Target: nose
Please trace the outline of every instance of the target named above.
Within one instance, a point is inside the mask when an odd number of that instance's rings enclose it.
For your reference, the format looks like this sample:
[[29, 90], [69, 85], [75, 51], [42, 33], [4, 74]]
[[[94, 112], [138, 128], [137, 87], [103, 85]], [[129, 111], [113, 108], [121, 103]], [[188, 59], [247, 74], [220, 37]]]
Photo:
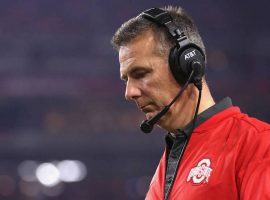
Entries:
[[141, 92], [140, 88], [133, 83], [134, 82], [128, 81], [126, 85], [125, 96], [126, 100], [134, 100], [141, 96]]

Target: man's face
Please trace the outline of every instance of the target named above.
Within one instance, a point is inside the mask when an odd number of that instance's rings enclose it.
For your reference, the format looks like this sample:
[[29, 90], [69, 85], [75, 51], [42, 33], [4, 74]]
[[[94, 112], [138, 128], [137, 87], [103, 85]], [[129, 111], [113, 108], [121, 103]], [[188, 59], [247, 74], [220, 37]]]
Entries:
[[[147, 119], [151, 118], [169, 104], [179, 91], [180, 88], [171, 73], [168, 64], [167, 59], [155, 53], [156, 42], [151, 31], [149, 31], [139, 36], [130, 43], [124, 46], [121, 46], [119, 51], [120, 73], [121, 79], [126, 82], [125, 98], [128, 100], [133, 100], [141, 111], [145, 113]], [[157, 123], [162, 127], [167, 126], [167, 120], [172, 114], [172, 109]]]

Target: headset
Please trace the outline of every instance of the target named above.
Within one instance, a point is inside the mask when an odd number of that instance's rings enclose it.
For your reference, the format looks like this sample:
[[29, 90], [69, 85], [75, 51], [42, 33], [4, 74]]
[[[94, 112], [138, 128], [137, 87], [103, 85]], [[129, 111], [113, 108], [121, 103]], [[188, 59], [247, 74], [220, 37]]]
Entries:
[[180, 30], [175, 24], [171, 16], [168, 12], [158, 8], [151, 8], [139, 14], [144, 18], [158, 25], [158, 26], [162, 26], [166, 28], [171, 37], [175, 40], [175, 45], [171, 49], [169, 55], [169, 60], [168, 58], [170, 69], [174, 77], [179, 84], [182, 85], [186, 82], [192, 70], [194, 70], [193, 76], [190, 82], [196, 84], [200, 78], [201, 79], [205, 72], [205, 56], [201, 48], [197, 45], [191, 42], [185, 34], [184, 31]]
[[201, 97], [202, 83], [202, 78], [205, 73], [205, 57], [204, 53], [200, 47], [190, 41], [183, 31], [178, 28], [173, 21], [172, 16], [168, 12], [158, 8], [150, 8], [139, 15], [161, 27], [165, 27], [170, 35], [175, 41], [175, 45], [170, 49], [169, 58], [168, 60], [170, 69], [175, 79], [181, 87], [183, 86], [177, 96], [173, 99], [169, 105], [165, 106], [165, 108], [156, 115], [152, 119], [143, 121], [140, 126], [141, 130], [145, 133], [150, 133], [152, 130], [155, 123], [164, 115], [165, 115], [173, 103], [182, 95], [183, 91], [187, 88], [188, 84], [192, 83], [198, 88], [199, 92], [199, 96], [195, 113], [193, 120], [193, 127], [194, 127], [197, 116], [199, 106]]

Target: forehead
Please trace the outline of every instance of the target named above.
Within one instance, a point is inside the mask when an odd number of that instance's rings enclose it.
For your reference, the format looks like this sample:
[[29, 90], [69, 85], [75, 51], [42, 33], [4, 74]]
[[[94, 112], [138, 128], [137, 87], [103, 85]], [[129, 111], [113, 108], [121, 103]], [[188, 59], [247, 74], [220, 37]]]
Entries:
[[131, 67], [135, 65], [140, 65], [146, 61], [148, 59], [154, 56], [156, 56], [154, 52], [156, 45], [155, 39], [152, 33], [150, 31], [141, 35], [136, 38], [131, 42], [125, 45], [120, 47], [119, 51], [119, 55], [120, 71], [121, 75], [127, 71]]
[[119, 52], [119, 61], [121, 61], [127, 57], [131, 56], [142, 55], [148, 55], [153, 53], [156, 45], [156, 43], [154, 35], [151, 30], [146, 32], [140, 35], [134, 39], [130, 42], [120, 47]]

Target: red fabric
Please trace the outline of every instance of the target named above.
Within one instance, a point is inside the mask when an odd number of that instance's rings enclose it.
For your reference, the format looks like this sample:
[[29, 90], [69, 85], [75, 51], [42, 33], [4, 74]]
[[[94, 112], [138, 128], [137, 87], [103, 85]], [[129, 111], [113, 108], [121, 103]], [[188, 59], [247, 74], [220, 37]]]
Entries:
[[[270, 199], [270, 125], [253, 118], [249, 117], [245, 114], [241, 113], [239, 107], [230, 107], [208, 119], [194, 130], [179, 167], [174, 184], [170, 193], [169, 200], [223, 200], [263, 200]], [[146, 200], [164, 200], [164, 195], [165, 173], [166, 164], [165, 151], [150, 184], [148, 192], [146, 196]], [[207, 181], [207, 173], [211, 171]]]

